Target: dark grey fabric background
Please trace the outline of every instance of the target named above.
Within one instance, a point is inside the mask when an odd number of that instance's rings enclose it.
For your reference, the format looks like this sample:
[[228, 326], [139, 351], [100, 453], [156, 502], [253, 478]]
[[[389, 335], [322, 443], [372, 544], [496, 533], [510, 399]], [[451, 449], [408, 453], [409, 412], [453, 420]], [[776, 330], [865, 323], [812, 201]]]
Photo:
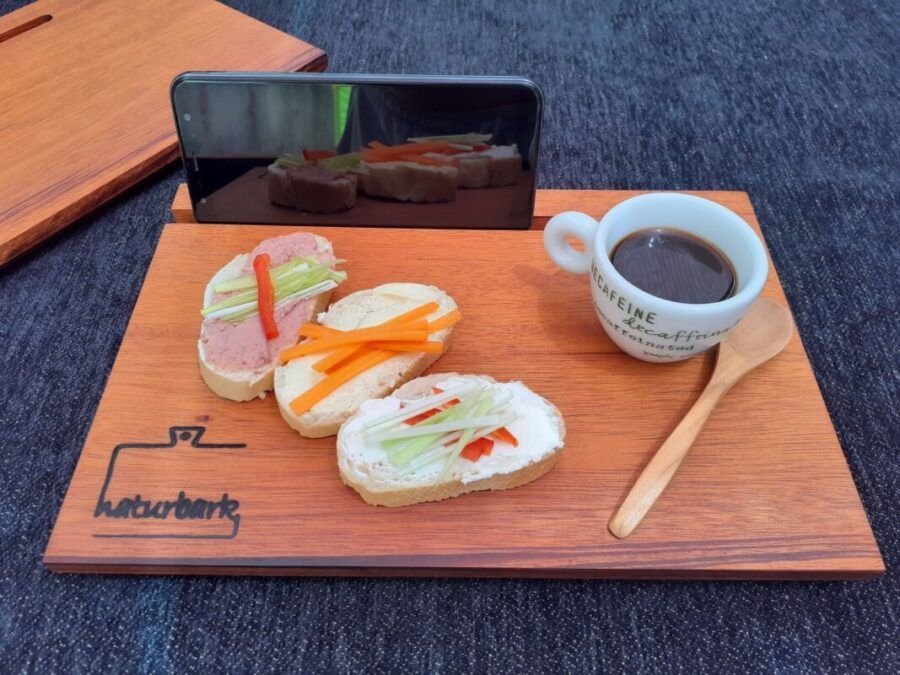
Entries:
[[[0, 274], [0, 550], [0, 670], [56, 672], [287, 671], [312, 672], [704, 672], [750, 671], [788, 673], [900, 672], [900, 583], [898, 324], [900, 114], [900, 5], [894, 0], [838, 2], [720, 2], [562, 0], [558, 2], [302, 2], [250, 0], [228, 4], [327, 49], [333, 71], [515, 74], [534, 78], [545, 90], [547, 102], [540, 182], [546, 188], [741, 188], [751, 195], [890, 572], [877, 581], [862, 583], [610, 583], [598, 582], [59, 577], [43, 570], [40, 559], [180, 176], [173, 167], [139, 186]], [[4, 12], [25, 3], [0, 0]]]

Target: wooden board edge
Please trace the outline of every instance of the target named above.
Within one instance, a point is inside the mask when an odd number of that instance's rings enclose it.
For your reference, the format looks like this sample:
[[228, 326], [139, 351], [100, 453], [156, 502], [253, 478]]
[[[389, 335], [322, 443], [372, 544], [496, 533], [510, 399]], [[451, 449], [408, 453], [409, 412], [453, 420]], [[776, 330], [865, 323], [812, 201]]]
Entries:
[[16, 258], [56, 235], [64, 229], [111, 200], [143, 179], [152, 175], [177, 159], [178, 155], [177, 147], [165, 143], [165, 139], [155, 139], [149, 146], [159, 146], [151, 151], [149, 156], [137, 162], [120, 174], [115, 179], [88, 192], [53, 215], [16, 232], [0, 242], [0, 269]]
[[[671, 190], [578, 190], [556, 189], [538, 189], [536, 193], [532, 229], [543, 229], [550, 218], [567, 208], [560, 206], [560, 202], [571, 202], [570, 210], [577, 210], [579, 203], [598, 192], [610, 192], [620, 194], [623, 199], [645, 193]], [[176, 188], [170, 210], [173, 223], [196, 223], [194, 216], [187, 183], [180, 183]], [[730, 197], [741, 204], [741, 208], [736, 212], [743, 217], [755, 217], [749, 196], [745, 191], [705, 190], [682, 192], [708, 198], [721, 197]]]
[[69, 574], [236, 576], [303, 577], [354, 577], [435, 579], [443, 578], [484, 579], [523, 579], [641, 581], [651, 580], [674, 581], [864, 581], [878, 579], [885, 571], [884, 564], [857, 568], [825, 570], [819, 569], [773, 570], [763, 568], [749, 569], [720, 569], [699, 570], [656, 568], [611, 568], [601, 569], [567, 568], [538, 569], [524, 568], [401, 567], [316, 565], [300, 566], [288, 564], [272, 565], [229, 565], [168, 563], [164, 561], [132, 564], [121, 562], [106, 563], [62, 557], [45, 557], [44, 564], [50, 572]]

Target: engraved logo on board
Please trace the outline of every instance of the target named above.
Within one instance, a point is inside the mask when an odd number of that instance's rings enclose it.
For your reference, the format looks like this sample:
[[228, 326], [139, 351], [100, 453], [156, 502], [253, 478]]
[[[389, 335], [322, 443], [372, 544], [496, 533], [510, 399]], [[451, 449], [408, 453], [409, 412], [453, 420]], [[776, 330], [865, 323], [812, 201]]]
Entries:
[[207, 428], [201, 426], [174, 426], [169, 429], [169, 441], [164, 443], [122, 443], [113, 449], [105, 478], [93, 514], [97, 527], [92, 536], [99, 538], [219, 539], [232, 539], [237, 536], [241, 520], [239, 501], [223, 487], [222, 467], [228, 464], [223, 461], [245, 447], [245, 443], [204, 443], [200, 441]]

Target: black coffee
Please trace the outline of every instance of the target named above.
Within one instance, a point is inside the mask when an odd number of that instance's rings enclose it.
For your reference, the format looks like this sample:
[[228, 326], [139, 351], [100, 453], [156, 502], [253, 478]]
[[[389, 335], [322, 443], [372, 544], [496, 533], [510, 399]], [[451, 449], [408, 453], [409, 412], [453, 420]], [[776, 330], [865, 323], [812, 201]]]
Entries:
[[682, 303], [699, 304], [718, 302], [735, 294], [736, 276], [730, 261], [715, 247], [699, 238], [675, 229], [661, 228], [648, 228], [633, 233], [617, 244], [611, 255], [612, 264], [625, 279], [642, 290], [660, 298]]

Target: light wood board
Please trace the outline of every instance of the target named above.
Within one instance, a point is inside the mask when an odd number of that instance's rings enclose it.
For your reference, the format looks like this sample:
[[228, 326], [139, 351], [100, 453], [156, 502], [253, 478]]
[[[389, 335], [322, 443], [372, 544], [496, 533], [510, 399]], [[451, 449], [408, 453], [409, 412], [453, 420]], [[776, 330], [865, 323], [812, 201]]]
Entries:
[[[488, 373], [501, 380], [520, 379], [560, 407], [569, 430], [563, 457], [552, 471], [534, 483], [509, 492], [473, 494], [443, 502], [390, 510], [368, 506], [338, 477], [332, 439], [303, 440], [282, 422], [272, 398], [241, 404], [218, 399], [203, 386], [195, 362], [201, 295], [208, 278], [236, 253], [249, 250], [261, 239], [289, 232], [288, 227], [174, 224], [165, 228], [51, 538], [44, 561], [52, 570], [77, 572], [550, 577], [736, 579], [858, 579], [876, 576], [885, 568], [798, 335], [784, 353], [740, 382], [715, 412], [673, 482], [635, 534], [621, 542], [608, 533], [606, 524], [642, 467], [698, 395], [712, 368], [711, 354], [675, 364], [647, 364], [622, 354], [602, 332], [591, 305], [588, 280], [556, 270], [542, 250], [542, 232], [307, 228], [330, 238], [351, 275], [337, 296], [388, 281], [409, 280], [436, 284], [452, 294], [464, 312], [451, 349], [431, 370]], [[187, 497], [237, 500], [240, 520], [118, 519], [96, 514], [99, 503], [142, 494], [142, 499], [175, 500], [181, 490]], [[538, 200], [548, 209], [578, 208], [598, 216], [632, 192], [547, 192]], [[704, 193], [745, 216], [756, 227], [746, 194]], [[786, 298], [773, 271], [763, 294], [783, 304]], [[135, 443], [176, 447], [135, 448]]]
[[39, 0], [0, 18], [0, 62], [3, 66], [0, 93], [0, 267], [159, 168], [177, 158], [177, 141], [169, 100], [169, 85], [177, 74], [189, 70], [324, 70], [327, 61], [323, 51], [212, 0], [71, 0]]

